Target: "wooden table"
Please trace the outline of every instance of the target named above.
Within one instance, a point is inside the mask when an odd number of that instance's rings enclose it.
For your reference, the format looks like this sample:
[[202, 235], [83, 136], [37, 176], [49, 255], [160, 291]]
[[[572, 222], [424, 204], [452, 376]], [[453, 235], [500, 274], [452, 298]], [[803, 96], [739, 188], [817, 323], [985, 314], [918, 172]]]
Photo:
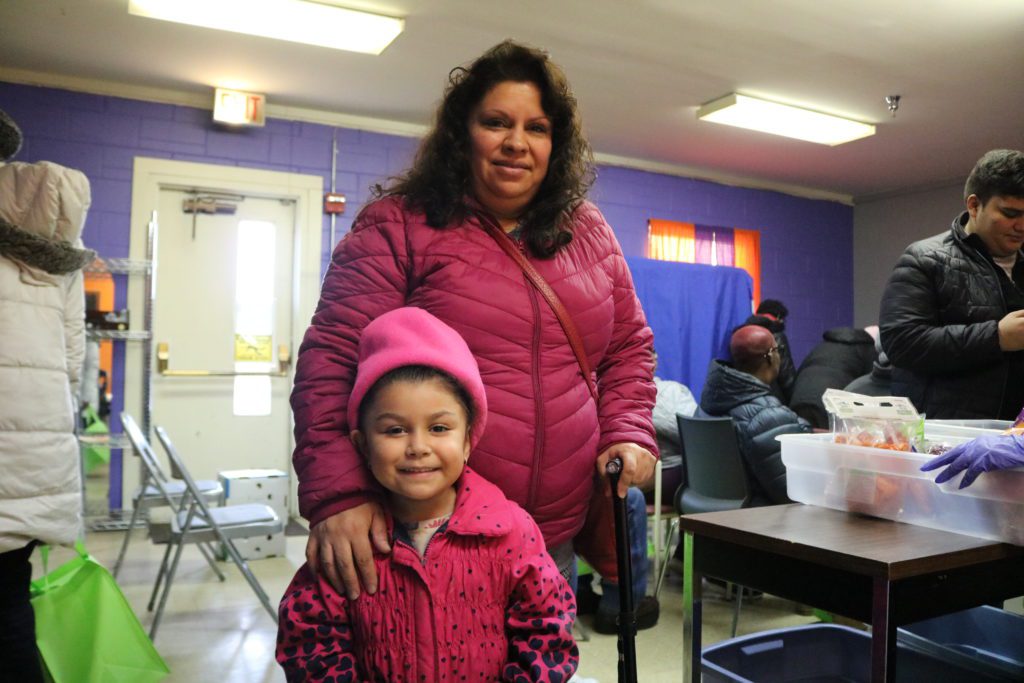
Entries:
[[872, 624], [872, 683], [895, 681], [896, 627], [995, 601], [1024, 594], [1024, 547], [808, 505], [793, 504], [681, 516], [684, 548], [683, 680], [699, 683], [701, 674], [701, 576], [712, 576]]

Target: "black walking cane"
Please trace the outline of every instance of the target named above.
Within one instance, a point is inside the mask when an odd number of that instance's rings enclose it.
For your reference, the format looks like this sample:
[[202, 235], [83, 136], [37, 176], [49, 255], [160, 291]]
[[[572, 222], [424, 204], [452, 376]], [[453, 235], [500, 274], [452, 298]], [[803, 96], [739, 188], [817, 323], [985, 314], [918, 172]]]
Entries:
[[605, 468], [610, 480], [612, 494], [620, 600], [620, 613], [618, 617], [618, 683], [637, 683], [637, 671], [635, 641], [637, 629], [634, 604], [629, 532], [625, 500], [617, 495], [617, 489], [623, 462], [617, 457], [607, 463]]

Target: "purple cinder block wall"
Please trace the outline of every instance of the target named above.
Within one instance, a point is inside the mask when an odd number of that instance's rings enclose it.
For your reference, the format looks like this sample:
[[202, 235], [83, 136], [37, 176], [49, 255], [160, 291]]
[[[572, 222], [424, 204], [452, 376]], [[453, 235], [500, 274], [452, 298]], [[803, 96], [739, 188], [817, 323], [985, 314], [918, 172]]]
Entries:
[[[27, 162], [48, 160], [82, 170], [91, 180], [93, 199], [84, 234], [85, 243], [107, 257], [127, 257], [133, 159], [142, 156], [319, 175], [330, 189], [331, 137], [337, 133], [339, 148], [336, 189], [347, 196], [348, 208], [337, 220], [337, 235], [343, 235], [368, 197], [370, 185], [403, 170], [414, 155], [417, 139], [271, 118], [262, 129], [225, 130], [213, 124], [209, 110], [0, 82], [0, 105], [24, 131], [25, 143], [16, 160]], [[602, 165], [591, 197], [607, 217], [628, 256], [644, 255], [647, 219], [658, 218], [761, 231], [762, 296], [784, 300], [791, 312], [787, 326], [794, 356], [798, 363], [829, 327], [853, 324], [852, 208], [835, 202], [805, 199], [770, 191], [739, 188], [710, 182]], [[115, 411], [120, 412], [120, 382], [124, 375], [123, 358], [115, 356]], [[325, 216], [323, 266], [329, 261], [329, 223]], [[119, 276], [116, 306], [124, 307], [126, 295], [123, 276]]]
[[[617, 167], [600, 167], [591, 196], [615, 231], [625, 255], [643, 256], [645, 252], [648, 219], [653, 218], [760, 231], [762, 297], [782, 300], [790, 310], [787, 331], [795, 363], [799, 364], [809, 350], [822, 340], [822, 332], [828, 328], [852, 325], [853, 299], [853, 207], [836, 202], [807, 199], [772, 191], [742, 188], [705, 181]], [[698, 395], [701, 388], [690, 388]]]
[[[25, 142], [15, 161], [31, 162], [47, 160], [82, 170], [90, 180], [93, 197], [83, 236], [84, 242], [102, 256], [126, 258], [129, 252], [132, 171], [135, 157], [141, 156], [317, 175], [322, 177], [325, 191], [330, 189], [332, 136], [337, 132], [339, 151], [335, 189], [347, 195], [348, 207], [336, 220], [337, 235], [343, 235], [368, 197], [370, 185], [408, 166], [418, 141], [405, 137], [384, 135], [322, 125], [271, 119], [260, 129], [227, 130], [214, 124], [209, 110], [0, 82], [0, 106], [21, 126]], [[123, 408], [124, 357], [119, 346], [115, 346], [113, 411], [116, 416]], [[116, 276], [115, 307], [124, 308], [127, 297], [126, 276]], [[323, 217], [323, 269], [329, 261], [329, 218]], [[115, 432], [121, 428], [115, 419]]]

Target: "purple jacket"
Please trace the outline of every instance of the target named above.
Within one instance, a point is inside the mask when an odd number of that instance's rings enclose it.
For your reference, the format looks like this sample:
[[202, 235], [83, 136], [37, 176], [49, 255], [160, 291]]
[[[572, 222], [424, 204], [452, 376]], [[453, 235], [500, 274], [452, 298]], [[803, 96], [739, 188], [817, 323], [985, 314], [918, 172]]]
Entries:
[[430, 228], [422, 214], [408, 210], [399, 198], [390, 197], [368, 204], [337, 248], [323, 284], [320, 302], [300, 349], [292, 399], [296, 441], [294, 462], [299, 479], [300, 511], [313, 523], [378, 496], [380, 489], [349, 442], [346, 409], [355, 369], [358, 338], [367, 323], [384, 312], [406, 305], [425, 309], [463, 335], [477, 360], [486, 389], [489, 408], [487, 429], [474, 452], [474, 468], [535, 517], [549, 546], [570, 540], [582, 525], [592, 491], [594, 463], [599, 452], [614, 443], [634, 442], [657, 454], [651, 415], [655, 394], [651, 353], [652, 338], [616, 238], [596, 207], [585, 202], [573, 214], [574, 240], [551, 259], [530, 259], [558, 295], [578, 329], [597, 380], [601, 400], [595, 405], [565, 334], [549, 306], [471, 212], [464, 222], [442, 229]]
[[467, 468], [457, 484], [456, 509], [446, 525], [429, 541], [423, 560], [406, 542], [394, 541], [392, 554], [374, 557], [380, 582], [377, 593], [351, 601], [335, 592], [325, 580], [314, 578], [305, 565], [297, 573], [281, 602], [277, 654], [289, 681], [323, 680], [332, 675], [334, 680], [402, 682], [480, 680], [565, 682], [575, 673], [579, 654], [571, 633], [576, 610], [573, 593], [547, 553], [537, 526], [521, 508], [505, 498], [499, 489]]

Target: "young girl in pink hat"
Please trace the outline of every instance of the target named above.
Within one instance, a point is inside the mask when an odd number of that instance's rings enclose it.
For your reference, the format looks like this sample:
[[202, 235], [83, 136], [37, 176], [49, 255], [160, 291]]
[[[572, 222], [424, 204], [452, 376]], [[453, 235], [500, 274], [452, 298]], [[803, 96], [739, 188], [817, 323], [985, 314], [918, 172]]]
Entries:
[[534, 520], [496, 487], [466, 467], [470, 452], [481, 436], [487, 418], [487, 401], [476, 362], [462, 336], [424, 310], [402, 307], [380, 316], [366, 327], [359, 342], [357, 375], [348, 406], [352, 443], [365, 458], [375, 481], [366, 481], [367, 489], [384, 489], [392, 553], [374, 556], [380, 587], [351, 601], [305, 565], [297, 572], [281, 603], [277, 655], [289, 681], [514, 681], [568, 681], [577, 668], [578, 651], [571, 634], [576, 608], [573, 593], [546, 551], [544, 541]]

